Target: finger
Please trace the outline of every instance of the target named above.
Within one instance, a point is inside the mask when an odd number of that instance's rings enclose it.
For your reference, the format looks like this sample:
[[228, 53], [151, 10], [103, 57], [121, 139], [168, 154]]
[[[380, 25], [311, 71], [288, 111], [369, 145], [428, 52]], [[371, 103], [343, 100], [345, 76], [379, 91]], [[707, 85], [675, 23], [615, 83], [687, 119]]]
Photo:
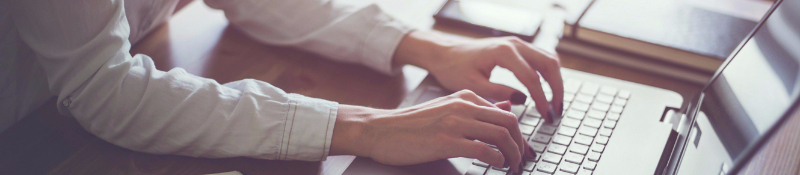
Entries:
[[499, 152], [493, 149], [484, 143], [471, 140], [463, 139], [458, 140], [460, 141], [456, 141], [455, 146], [451, 149], [447, 149], [446, 155], [448, 158], [457, 157], [464, 157], [477, 159], [488, 164], [492, 166], [499, 167], [503, 167], [505, 160], [504, 156]]
[[510, 111], [511, 105], [510, 101], [504, 101], [496, 103], [494, 105], [499, 108], [505, 111]]
[[526, 142], [525, 143], [525, 149], [524, 156], [528, 159], [535, 159], [536, 155], [536, 154], [531, 146]]
[[489, 123], [472, 120], [472, 122], [465, 122], [464, 126], [461, 131], [464, 135], [465, 138], [472, 139], [476, 139], [491, 144], [496, 145], [513, 171], [518, 172], [518, 168], [522, 161], [522, 155], [523, 151], [520, 151], [520, 148], [513, 138], [510, 130], [504, 127], [503, 127]]
[[471, 114], [474, 119], [479, 121], [488, 123], [503, 127], [510, 131], [512, 137], [517, 144], [520, 153], [524, 153], [524, 144], [526, 141], [519, 128], [518, 121], [515, 114], [508, 112], [509, 111], [497, 110], [500, 108], [485, 108], [485, 107], [476, 111], [465, 111]]
[[496, 59], [499, 66], [509, 69], [519, 79], [522, 84], [526, 86], [532, 98], [539, 113], [542, 114], [547, 122], [552, 122], [553, 120], [548, 112], [551, 108], [547, 101], [543, 91], [538, 73], [531, 67], [529, 65], [516, 50], [516, 48], [511, 48], [511, 50], [505, 51], [501, 51], [500, 56]]
[[504, 128], [509, 131], [510, 135], [516, 144], [519, 153], [522, 154], [525, 152], [525, 146], [526, 140], [520, 131], [517, 119], [513, 113], [502, 111], [497, 108], [490, 108], [482, 107], [484, 108], [477, 111], [465, 111], [468, 113], [472, 114], [472, 116], [475, 120]]
[[527, 59], [530, 66], [537, 70], [548, 83], [552, 90], [553, 94], [552, 104], [556, 112], [560, 117], [563, 110], [563, 96], [564, 94], [563, 81], [561, 73], [561, 69], [560, 60], [557, 55], [553, 55], [544, 51], [539, 48], [520, 40], [514, 40], [515, 45], [517, 45], [520, 53], [526, 61]]

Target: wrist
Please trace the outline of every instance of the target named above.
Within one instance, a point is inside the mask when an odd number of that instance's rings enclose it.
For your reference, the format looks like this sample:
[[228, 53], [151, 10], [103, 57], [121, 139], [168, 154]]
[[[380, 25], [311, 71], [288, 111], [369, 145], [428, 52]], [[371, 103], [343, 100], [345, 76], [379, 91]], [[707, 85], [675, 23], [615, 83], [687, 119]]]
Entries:
[[441, 61], [443, 53], [447, 51], [453, 44], [453, 41], [435, 32], [422, 31], [416, 30], [418, 31], [412, 31], [403, 38], [397, 48], [393, 57], [393, 65], [404, 65], [409, 64], [428, 70], [430, 70]]
[[331, 141], [330, 151], [330, 155], [352, 155], [366, 157], [370, 157], [370, 154], [375, 141], [367, 124], [367, 122], [381, 112], [382, 110], [359, 106], [345, 105], [340, 105], [338, 110]]

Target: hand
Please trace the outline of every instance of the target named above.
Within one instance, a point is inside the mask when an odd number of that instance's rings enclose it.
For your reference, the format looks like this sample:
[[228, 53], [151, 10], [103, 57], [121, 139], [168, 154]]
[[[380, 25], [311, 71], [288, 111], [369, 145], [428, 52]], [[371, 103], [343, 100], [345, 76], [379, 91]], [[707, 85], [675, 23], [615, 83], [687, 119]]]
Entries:
[[[521, 172], [522, 157], [534, 158], [535, 154], [520, 132], [515, 115], [507, 111], [510, 107], [510, 103], [506, 102], [492, 104], [468, 90], [464, 90], [411, 107], [392, 110], [384, 110], [353, 106], [341, 105], [338, 112], [330, 148], [332, 155], [343, 154], [369, 157], [378, 162], [391, 165], [408, 165], [456, 157], [475, 158], [496, 167], [509, 167], [512, 171]], [[475, 142], [475, 139], [498, 146], [499, 153], [483, 143]]]
[[[453, 41], [437, 35], [436, 33], [416, 31], [407, 35], [401, 42], [395, 54], [394, 60], [395, 64], [412, 64], [428, 70], [445, 88], [454, 91], [464, 89], [469, 89], [474, 91], [479, 95], [499, 101], [510, 100], [516, 103], [524, 103], [526, 96], [520, 92], [510, 87], [489, 82], [490, 73], [495, 66], [500, 66], [508, 69], [527, 87], [532, 99], [535, 103], [538, 111], [549, 122], [553, 121], [553, 115], [561, 116], [563, 104], [563, 84], [560, 69], [560, 62], [557, 56], [549, 54], [515, 37], [492, 38], [461, 41]], [[552, 107], [547, 101], [540, 84], [540, 75], [548, 82], [553, 92]]]

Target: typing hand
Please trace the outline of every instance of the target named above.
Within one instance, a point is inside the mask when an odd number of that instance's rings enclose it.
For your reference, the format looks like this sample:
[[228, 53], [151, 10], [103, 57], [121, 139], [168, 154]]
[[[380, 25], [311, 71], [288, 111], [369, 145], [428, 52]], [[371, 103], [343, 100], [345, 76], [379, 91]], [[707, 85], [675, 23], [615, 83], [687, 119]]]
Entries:
[[[557, 56], [549, 54], [520, 39], [513, 37], [462, 40], [456, 41], [447, 39], [435, 33], [418, 31], [408, 34], [401, 42], [394, 56], [394, 64], [413, 64], [428, 70], [446, 89], [453, 90], [469, 89], [481, 96], [500, 101], [509, 100], [522, 104], [525, 100], [525, 95], [510, 87], [489, 82], [490, 73], [495, 66], [500, 66], [508, 69], [527, 87], [539, 113], [543, 115], [546, 121], [552, 122], [554, 115], [561, 116], [563, 104], [563, 84], [560, 69], [560, 62]], [[552, 107], [547, 101], [540, 84], [540, 75], [547, 81], [553, 91]]]
[[[518, 126], [516, 117], [511, 113], [507, 111], [510, 107], [510, 103], [506, 102], [492, 104], [468, 90], [464, 90], [447, 96], [438, 98], [412, 107], [390, 110], [373, 109], [364, 107], [341, 105], [337, 117], [331, 145], [331, 154], [345, 154], [369, 157], [381, 163], [393, 165], [408, 165], [455, 157], [475, 158], [496, 167], [509, 167], [512, 171], [521, 172], [520, 166], [523, 155], [527, 158], [534, 158], [535, 154], [523, 137]], [[484, 143], [496, 145], [500, 152], [495, 151]], [[485, 142], [481, 143], [473, 140]]]

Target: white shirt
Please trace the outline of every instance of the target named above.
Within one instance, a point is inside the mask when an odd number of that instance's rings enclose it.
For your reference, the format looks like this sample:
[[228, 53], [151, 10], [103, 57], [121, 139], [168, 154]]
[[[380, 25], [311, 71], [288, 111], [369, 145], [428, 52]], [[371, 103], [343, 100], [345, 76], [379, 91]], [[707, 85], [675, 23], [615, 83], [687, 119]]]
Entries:
[[[166, 72], [157, 70], [151, 58], [143, 54], [129, 55], [131, 44], [165, 21], [173, 11], [177, 0], [80, 1], [76, 0], [5, 0], [0, 3], [0, 105], [0, 132], [54, 96], [58, 97], [58, 109], [62, 114], [72, 116], [88, 131], [109, 142], [133, 150], [156, 154], [172, 154], [213, 158], [242, 156], [268, 159], [322, 161], [328, 154], [337, 111], [338, 103], [285, 92], [265, 82], [249, 79], [220, 84], [213, 80], [189, 74], [179, 67]], [[410, 29], [372, 5], [357, 9], [327, 0], [204, 0], [209, 6], [223, 10], [229, 21], [254, 39], [268, 44], [293, 46], [341, 61], [360, 63], [384, 73], [392, 73], [391, 58], [401, 39]]]

